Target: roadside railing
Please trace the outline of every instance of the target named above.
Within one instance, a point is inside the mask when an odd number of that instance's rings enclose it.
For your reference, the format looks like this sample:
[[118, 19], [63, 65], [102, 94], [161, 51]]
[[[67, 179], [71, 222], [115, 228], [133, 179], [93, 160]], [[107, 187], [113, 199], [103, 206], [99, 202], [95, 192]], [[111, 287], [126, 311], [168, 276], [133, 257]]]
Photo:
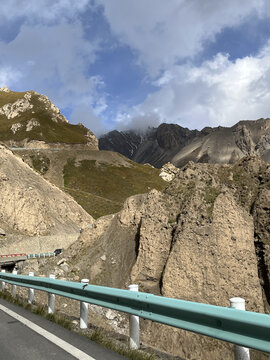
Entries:
[[40, 258], [50, 257], [54, 257], [56, 256], [55, 253], [41, 253], [37, 254], [30, 254], [26, 255], [27, 257], [27, 259]]
[[15, 296], [14, 286], [20, 286], [29, 288], [28, 302], [32, 302], [34, 298], [34, 289], [49, 293], [48, 302], [48, 309], [49, 313], [54, 313], [54, 296], [58, 295], [73, 299], [81, 302], [80, 324], [82, 328], [87, 327], [88, 317], [88, 303], [93, 304], [127, 313], [132, 316], [130, 324], [134, 324], [130, 331], [130, 347], [139, 348], [139, 317], [214, 338], [232, 343], [237, 345], [235, 352], [236, 359], [249, 360], [249, 354], [247, 347], [270, 353], [270, 315], [246, 311], [242, 311], [244, 299], [238, 298], [231, 299], [231, 308], [223, 307], [169, 298], [136, 291], [136, 285], [129, 286], [132, 291], [88, 284], [88, 279], [83, 279], [81, 283], [54, 279], [52, 274], [50, 278], [33, 276], [32, 272], [29, 276], [4, 273], [0, 272], [1, 290], [5, 289], [5, 281], [13, 286], [12, 294]]

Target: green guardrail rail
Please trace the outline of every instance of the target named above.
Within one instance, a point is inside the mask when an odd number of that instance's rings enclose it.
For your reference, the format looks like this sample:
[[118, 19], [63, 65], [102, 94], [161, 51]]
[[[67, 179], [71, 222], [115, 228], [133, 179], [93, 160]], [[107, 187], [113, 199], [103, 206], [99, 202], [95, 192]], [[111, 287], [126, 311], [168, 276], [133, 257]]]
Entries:
[[27, 255], [27, 259], [38, 258], [51, 257], [55, 256], [55, 253], [41, 253], [37, 254], [29, 254]]
[[270, 353], [270, 315], [205, 304], [169, 298], [141, 292], [134, 292], [126, 290], [80, 283], [40, 277], [0, 273], [0, 280], [16, 285], [44, 291], [76, 300], [90, 303], [123, 312], [139, 316], [139, 317], [168, 325], [236, 344], [242, 346]]

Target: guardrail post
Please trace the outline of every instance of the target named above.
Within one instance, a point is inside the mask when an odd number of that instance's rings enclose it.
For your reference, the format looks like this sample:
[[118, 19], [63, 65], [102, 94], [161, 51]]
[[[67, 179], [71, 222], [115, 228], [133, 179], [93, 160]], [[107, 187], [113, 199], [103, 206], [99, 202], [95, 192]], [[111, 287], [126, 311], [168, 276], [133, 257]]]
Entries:
[[[5, 283], [3, 280], [1, 283], [1, 290], [3, 291], [5, 288]], [[0, 271], [3, 273], [5, 273], [5, 270], [3, 269]]]
[[[80, 302], [80, 329], [87, 329], [88, 327], [88, 303], [84, 302]], [[89, 284], [89, 280], [87, 279], [82, 279], [80, 283]]]
[[[31, 304], [32, 304], [32, 303], [34, 299], [34, 289], [29, 288], [28, 291], [28, 303]], [[34, 276], [34, 272], [29, 272], [29, 276]]]
[[[250, 358], [249, 349], [238, 345], [234, 345], [234, 350], [235, 360], [250, 360]], [[239, 297], [235, 297], [230, 299], [230, 307], [238, 310], [242, 310], [245, 311], [245, 301], [244, 299]]]
[[[11, 290], [12, 294], [12, 298], [13, 296], [15, 299], [16, 295], [16, 290], [17, 286], [16, 285], [12, 285], [12, 292]], [[14, 271], [13, 269], [12, 274], [17, 275], [17, 271], [15, 269]]]
[[[140, 345], [140, 333], [139, 320], [139, 316], [131, 315], [130, 314], [129, 327], [129, 335], [130, 333], [129, 345], [131, 349], [139, 349]], [[129, 290], [132, 291], [138, 291], [138, 285], [136, 284], [131, 284], [133, 285], [129, 285]]]
[[[54, 313], [55, 305], [55, 294], [49, 293], [48, 294], [48, 314], [52, 314]], [[49, 278], [54, 279], [55, 279], [55, 275], [50, 273]]]

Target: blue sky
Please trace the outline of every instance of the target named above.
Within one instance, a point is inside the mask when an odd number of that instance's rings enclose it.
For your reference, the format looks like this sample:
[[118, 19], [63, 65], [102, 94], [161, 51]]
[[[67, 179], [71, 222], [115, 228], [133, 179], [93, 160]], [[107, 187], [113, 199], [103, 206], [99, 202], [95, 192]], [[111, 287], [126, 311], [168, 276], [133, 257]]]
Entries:
[[0, 86], [6, 85], [12, 90], [18, 91], [33, 90], [47, 95], [72, 123], [81, 122], [98, 135], [112, 129], [144, 128], [148, 126], [158, 126], [161, 122], [176, 123], [182, 126], [200, 129], [206, 126], [230, 126], [243, 119], [256, 119], [270, 116], [270, 0], [226, 0], [172, 0], [168, 2], [161, 0], [19, 0], [7, 0], [1, 4], [0, 19]]

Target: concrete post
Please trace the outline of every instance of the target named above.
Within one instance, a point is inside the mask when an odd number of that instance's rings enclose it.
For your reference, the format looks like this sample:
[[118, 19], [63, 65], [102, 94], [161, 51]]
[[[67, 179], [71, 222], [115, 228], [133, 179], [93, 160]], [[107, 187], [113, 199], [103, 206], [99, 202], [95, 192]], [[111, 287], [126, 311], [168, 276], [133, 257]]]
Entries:
[[[11, 290], [12, 294], [12, 298], [13, 296], [15, 299], [16, 295], [16, 288], [17, 286], [16, 285], [12, 285], [12, 292]], [[17, 271], [15, 270], [13, 270], [12, 274], [17, 275]]]
[[[28, 291], [28, 303], [31, 304], [33, 303], [34, 297], [34, 289], [29, 288]], [[34, 276], [34, 272], [29, 272], [29, 276]]]
[[[131, 349], [139, 349], [140, 345], [140, 333], [139, 320], [139, 316], [131, 315], [130, 314], [129, 331], [130, 337], [129, 341], [129, 345]], [[133, 285], [129, 285], [129, 290], [132, 291], [138, 291], [138, 285], [136, 284], [131, 284]]]
[[[87, 329], [88, 327], [88, 303], [84, 302], [80, 302], [80, 329]], [[81, 283], [85, 284], [89, 284], [89, 280], [87, 279], [83, 279], [82, 278]]]
[[[3, 291], [5, 288], [5, 281], [2, 281], [1, 284], [1, 290]], [[5, 273], [5, 270], [3, 269], [0, 271], [3, 273]]]
[[[53, 314], [55, 309], [55, 294], [49, 293], [48, 294], [48, 314]], [[50, 273], [49, 278], [54, 279], [55, 279], [55, 275]]]
[[[236, 345], [234, 345], [234, 350], [235, 360], [250, 360], [250, 358], [249, 349], [247, 348]], [[239, 297], [235, 297], [230, 299], [230, 307], [238, 310], [242, 310], [245, 311], [245, 301], [244, 299]]]

